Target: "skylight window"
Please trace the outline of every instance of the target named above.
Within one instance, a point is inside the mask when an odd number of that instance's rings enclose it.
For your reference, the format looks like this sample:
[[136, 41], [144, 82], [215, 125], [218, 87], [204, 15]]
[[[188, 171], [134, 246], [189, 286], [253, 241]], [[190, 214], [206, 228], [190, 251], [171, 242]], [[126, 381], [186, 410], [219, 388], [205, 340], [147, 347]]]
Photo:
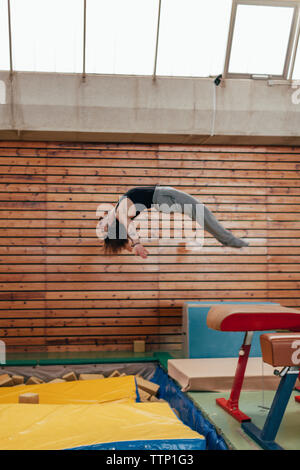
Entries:
[[230, 16], [231, 6], [231, 0], [211, 0], [207, 1], [191, 0], [162, 0], [161, 13], [161, 18], [157, 65], [157, 75], [182, 76], [197, 76], [204, 77], [221, 74], [223, 70]]
[[158, 0], [87, 0], [87, 10], [86, 58], [86, 73], [121, 74], [151, 75], [153, 71], [155, 48], [158, 7]]
[[266, 1], [259, 2], [243, 0], [234, 0], [232, 13], [231, 28], [227, 50], [227, 63], [225, 67], [226, 76], [233, 76], [237, 74], [240, 76], [250, 77], [256, 75], [264, 75], [281, 78], [286, 77], [288, 69], [288, 62], [293, 41], [295, 29], [296, 8], [295, 3], [287, 2], [274, 2]]
[[7, 2], [1, 1], [0, 4], [0, 70], [10, 70], [9, 55], [9, 42], [8, 23], [8, 19]]
[[112, 74], [185, 77], [214, 77], [220, 74], [225, 78], [270, 78], [283, 80], [300, 79], [300, 0], [0, 0], [0, 70], [67, 73], [88, 74]]
[[83, 6], [82, 0], [10, 0], [11, 8], [11, 18], [13, 65], [14, 70], [23, 71], [55, 72], [74, 73], [82, 71]]

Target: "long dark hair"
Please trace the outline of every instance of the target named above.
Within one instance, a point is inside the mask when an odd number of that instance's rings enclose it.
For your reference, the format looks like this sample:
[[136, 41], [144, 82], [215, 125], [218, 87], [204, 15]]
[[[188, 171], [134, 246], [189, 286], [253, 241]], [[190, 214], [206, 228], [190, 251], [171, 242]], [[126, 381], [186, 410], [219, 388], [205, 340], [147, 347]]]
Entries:
[[108, 226], [107, 236], [104, 240], [104, 247], [105, 253], [114, 253], [112, 254], [118, 253], [125, 247], [128, 241], [128, 236], [126, 228], [116, 217], [113, 222]]

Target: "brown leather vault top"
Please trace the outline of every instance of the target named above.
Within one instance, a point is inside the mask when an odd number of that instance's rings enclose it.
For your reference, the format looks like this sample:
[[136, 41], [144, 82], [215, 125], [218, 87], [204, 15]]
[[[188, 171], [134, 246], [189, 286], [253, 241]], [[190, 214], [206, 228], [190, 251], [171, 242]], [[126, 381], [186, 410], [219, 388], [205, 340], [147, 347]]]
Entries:
[[282, 366], [280, 367], [291, 366], [300, 366], [300, 333], [269, 333], [261, 335], [260, 339], [262, 354], [263, 361], [275, 367]]
[[281, 329], [295, 331], [300, 331], [300, 310], [284, 307], [278, 304], [258, 304], [248, 305], [228, 304], [224, 305], [220, 304], [210, 308], [207, 317], [207, 326], [213, 329], [223, 331], [260, 331]]

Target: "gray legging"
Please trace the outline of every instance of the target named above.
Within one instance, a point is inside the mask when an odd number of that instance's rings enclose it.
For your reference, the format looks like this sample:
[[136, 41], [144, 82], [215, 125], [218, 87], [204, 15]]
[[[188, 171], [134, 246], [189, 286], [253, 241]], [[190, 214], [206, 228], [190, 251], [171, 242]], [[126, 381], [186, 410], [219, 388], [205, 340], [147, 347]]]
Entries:
[[[173, 212], [179, 212], [187, 214], [191, 219], [197, 221], [201, 227], [204, 224], [203, 228], [215, 237], [221, 243], [226, 246], [236, 247], [240, 248], [244, 246], [248, 246], [248, 243], [239, 238], [235, 237], [232, 233], [224, 228], [208, 208], [194, 197], [184, 192], [168, 186], [156, 186], [153, 198], [154, 207], [161, 212], [169, 213], [168, 208], [172, 208]], [[197, 211], [197, 206], [201, 205], [201, 210]]]

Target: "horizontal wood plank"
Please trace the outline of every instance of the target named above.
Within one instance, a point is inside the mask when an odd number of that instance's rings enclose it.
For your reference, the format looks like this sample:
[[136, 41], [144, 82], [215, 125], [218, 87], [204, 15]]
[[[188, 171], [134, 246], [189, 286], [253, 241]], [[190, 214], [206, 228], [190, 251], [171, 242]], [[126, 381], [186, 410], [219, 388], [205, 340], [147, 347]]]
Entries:
[[[5, 338], [8, 350], [14, 352], [49, 351], [130, 351], [134, 339], [145, 339], [148, 350], [181, 350], [182, 304], [186, 301], [272, 301], [288, 307], [300, 308], [300, 183], [300, 148], [273, 146], [231, 146], [58, 142], [0, 141], [0, 337]], [[97, 208], [101, 203], [110, 208], [130, 187], [154, 184], [167, 185], [189, 193], [206, 205], [226, 228], [249, 242], [250, 246], [241, 250], [223, 247], [206, 231], [203, 248], [194, 249], [173, 232], [181, 227], [180, 216], [172, 216], [170, 237], [161, 238], [169, 223], [166, 216], [152, 210], [151, 219], [156, 225], [154, 238], [150, 240], [146, 212], [138, 218], [140, 234], [150, 254], [145, 261], [126, 252], [111, 257], [104, 253], [102, 241], [96, 236]], [[191, 237], [196, 223], [185, 221]]]

